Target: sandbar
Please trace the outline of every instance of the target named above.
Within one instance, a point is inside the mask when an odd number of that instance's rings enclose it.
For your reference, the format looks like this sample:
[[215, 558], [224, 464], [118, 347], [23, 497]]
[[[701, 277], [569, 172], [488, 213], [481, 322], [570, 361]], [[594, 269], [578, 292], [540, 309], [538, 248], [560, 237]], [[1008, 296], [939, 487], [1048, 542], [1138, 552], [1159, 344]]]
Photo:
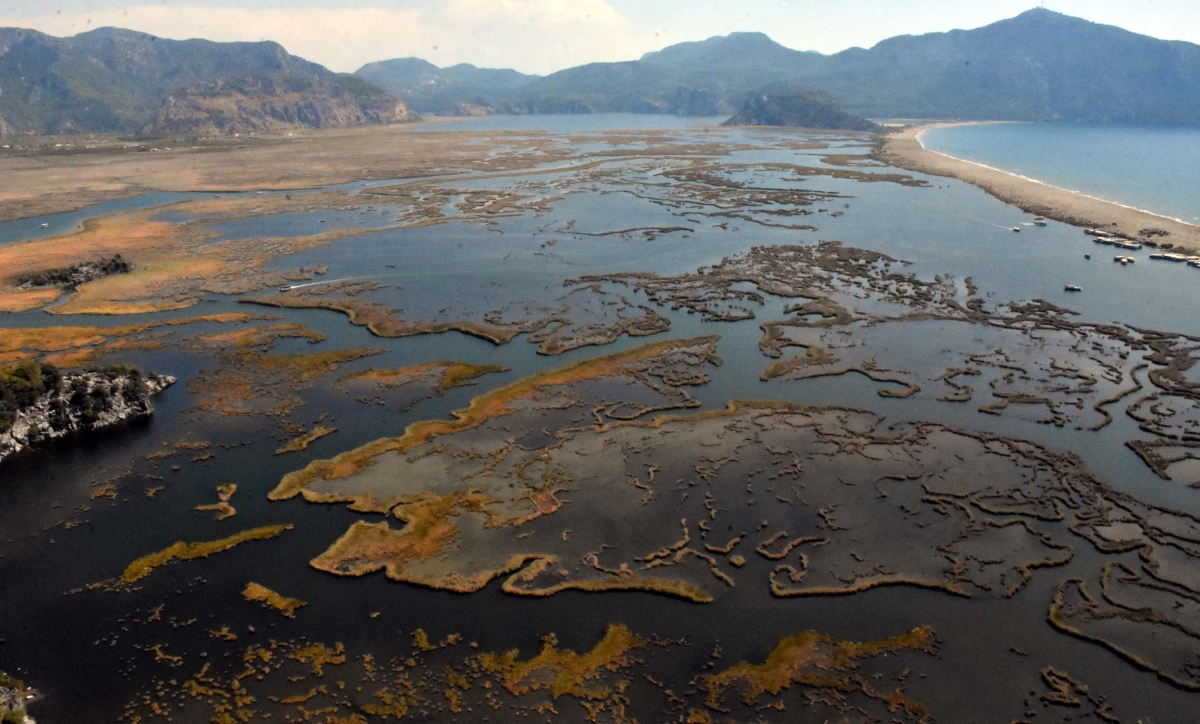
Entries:
[[[1200, 250], [1200, 227], [1172, 218], [1069, 190], [981, 164], [956, 158], [924, 148], [919, 141], [920, 134], [929, 130], [966, 124], [960, 123], [937, 123], [905, 128], [888, 136], [877, 153], [878, 157], [891, 165], [911, 171], [955, 178], [979, 187], [1000, 200], [1034, 214], [1077, 226], [1095, 228], [1141, 241], [1152, 240], [1194, 250]], [[1160, 230], [1166, 234], [1145, 235], [1146, 230]]]

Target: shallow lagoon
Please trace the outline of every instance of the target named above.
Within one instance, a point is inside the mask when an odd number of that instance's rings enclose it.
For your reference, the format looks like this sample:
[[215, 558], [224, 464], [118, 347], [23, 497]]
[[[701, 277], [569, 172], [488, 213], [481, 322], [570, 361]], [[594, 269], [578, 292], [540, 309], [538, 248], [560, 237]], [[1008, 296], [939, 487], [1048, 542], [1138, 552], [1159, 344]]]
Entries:
[[[270, 422], [253, 418], [212, 418], [184, 412], [193, 402], [186, 383], [213, 361], [176, 349], [125, 354], [122, 358], [181, 379], [159, 399], [153, 420], [81, 445], [28, 454], [0, 468], [0, 574], [3, 578], [0, 666], [26, 675], [47, 697], [32, 710], [39, 721], [114, 720], [134, 692], [171, 673], [146, 650], [158, 642], [196, 664], [199, 651], [218, 651], [206, 630], [227, 624], [247, 642], [304, 636], [384, 657], [407, 653], [412, 629], [424, 627], [435, 640], [457, 631], [492, 652], [515, 646], [532, 656], [542, 635], [554, 631], [563, 645], [581, 651], [593, 646], [609, 623], [623, 623], [639, 633], [688, 638], [693, 645], [671, 682], [682, 690], [718, 640], [728, 664], [745, 658], [759, 662], [780, 637], [807, 629], [862, 642], [931, 624], [941, 640], [939, 653], [906, 688], [941, 721], [1013, 721], [1029, 691], [1041, 688], [1039, 669], [1050, 665], [1094, 686], [1125, 717], [1165, 721], [1194, 705], [1191, 697], [1093, 644], [1054, 632], [1044, 621], [1055, 583], [1067, 574], [1085, 575], [1107, 559], [1077, 539], [1075, 559], [1065, 568], [1038, 572], [1015, 598], [968, 600], [900, 586], [845, 596], [779, 600], [757, 583], [706, 606], [643, 593], [563, 593], [541, 600], [504, 595], [496, 584], [465, 597], [391, 582], [378, 573], [359, 579], [328, 576], [307, 565], [360, 516], [338, 506], [267, 502], [266, 495], [286, 472], [398, 432], [413, 421], [444, 418], [477, 395], [534, 373], [647, 342], [625, 338], [547, 358], [521, 337], [501, 347], [458, 333], [382, 339], [331, 311], [253, 308], [214, 294], [196, 308], [146, 319], [228, 311], [280, 313], [328, 336], [321, 348], [362, 347], [389, 352], [342, 366], [342, 372], [451, 359], [511, 368], [407, 409], [363, 405], [321, 382], [304, 395], [311, 418], [320, 409], [339, 431], [297, 454], [272, 456], [279, 439]], [[1200, 334], [1200, 302], [1178, 290], [1200, 280], [1200, 271], [1140, 258], [1136, 267], [1114, 266], [1078, 229], [1058, 224], [1011, 233], [1030, 218], [963, 184], [930, 178], [930, 189], [818, 176], [798, 185], [847, 197], [798, 220], [819, 230], [793, 230], [690, 213], [700, 208], [651, 202], [662, 180], [651, 163], [621, 160], [616, 176], [578, 180], [538, 176], [537, 196], [570, 190], [550, 211], [370, 233], [272, 261], [279, 269], [325, 264], [329, 280], [370, 277], [385, 285], [370, 298], [415, 318], [481, 314], [513, 302], [555, 305], [567, 278], [624, 271], [681, 275], [760, 246], [834, 239], [914, 263], [906, 270], [926, 280], [940, 273], [971, 278], [989, 302], [1043, 298], [1073, 308], [1088, 322], [1122, 322], [1169, 331]], [[759, 379], [770, 360], [759, 353], [760, 323], [783, 317], [787, 300], [769, 297], [753, 322], [706, 323], [682, 310], [660, 307], [673, 329], [649, 340], [719, 334], [722, 364], [694, 394], [708, 410], [738, 398], [863, 407], [897, 420], [935, 420], [1032, 440], [1079, 454], [1105, 482], [1145, 500], [1196, 513], [1198, 491], [1157, 477], [1121, 444], [1138, 433], [1124, 415], [1100, 433], [1055, 428], [1018, 416], [982, 416], [973, 405], [879, 397], [880, 384], [855, 375], [795, 381]], [[140, 592], [63, 592], [116, 575], [130, 560], [179, 540], [208, 540], [246, 527], [291, 522], [297, 529], [275, 540], [158, 570]], [[215, 457], [165, 473], [167, 490], [147, 500], [139, 483], [127, 483], [115, 499], [90, 500], [90, 482], [160, 449], [160, 442], [186, 439], [249, 445], [218, 449]], [[936, 354], [958, 322], [931, 321], [880, 328], [901, 361]], [[246, 218], [222, 227], [228, 238], [274, 237], [309, 230], [316, 216]], [[238, 593], [249, 579], [309, 602], [293, 621], [241, 601]], [[221, 482], [238, 482], [237, 517], [222, 525], [194, 512]], [[726, 162], [819, 164], [820, 150], [762, 149], [733, 152]], [[634, 119], [566, 119], [556, 131], [570, 133], [627, 127]], [[131, 624], [161, 602], [182, 627]], [[677, 226], [693, 229], [656, 235], [584, 236], [616, 229]], [[35, 220], [0, 225], [0, 234], [24, 239], [41, 232]], [[772, 188], [796, 185], [790, 174], [764, 170], [752, 184]], [[513, 178], [444, 183], [454, 190], [510, 186]], [[43, 326], [46, 314], [32, 311], [4, 319], [8, 325]], [[738, 130], [718, 132], [734, 144], [779, 134]], [[321, 216], [334, 229], [359, 223], [360, 213]], [[106, 317], [67, 317], [52, 323], [108, 324]], [[208, 721], [202, 708], [176, 714], [178, 721]], [[104, 206], [71, 214], [71, 222], [114, 210]], [[275, 351], [303, 353], [306, 343], [290, 339]], [[385, 202], [361, 193], [350, 201], [363, 208]], [[1084, 295], [1064, 295], [1063, 283], [1081, 284]], [[68, 530], [54, 525], [69, 518], [87, 521]], [[707, 128], [694, 141], [712, 141]]]

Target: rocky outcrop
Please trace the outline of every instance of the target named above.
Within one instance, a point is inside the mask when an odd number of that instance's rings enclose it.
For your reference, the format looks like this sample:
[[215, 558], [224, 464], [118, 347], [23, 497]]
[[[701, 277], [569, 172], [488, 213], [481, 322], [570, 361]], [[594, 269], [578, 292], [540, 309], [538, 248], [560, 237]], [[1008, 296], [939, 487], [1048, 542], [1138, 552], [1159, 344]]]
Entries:
[[153, 414], [150, 398], [175, 382], [173, 377], [143, 373], [135, 368], [119, 366], [101, 369], [61, 372], [51, 366], [27, 363], [0, 375], [0, 451], [0, 460], [39, 442], [64, 437], [72, 433], [102, 429], [120, 422]]
[[750, 97], [741, 111], [726, 121], [724, 126], [768, 126], [875, 132], [881, 131], [880, 126], [856, 114], [846, 111], [831, 95], [811, 90], [792, 89], [780, 92], [761, 92]]
[[27, 690], [22, 682], [15, 679], [0, 671], [0, 722], [7, 724], [12, 721], [21, 724], [35, 724], [33, 718], [28, 715], [26, 709], [26, 700]]
[[302, 128], [327, 128], [408, 122], [419, 119], [401, 100], [358, 78], [341, 76], [330, 79], [311, 75], [289, 74], [229, 77], [184, 87], [169, 96], [155, 118], [142, 132], [152, 135], [214, 135], [279, 131]]
[[24, 290], [52, 287], [75, 287], [81, 284], [103, 278], [110, 275], [128, 273], [132, 270], [132, 265], [119, 254], [109, 257], [83, 262], [66, 267], [57, 268], [20, 276], [16, 280], [17, 288]]

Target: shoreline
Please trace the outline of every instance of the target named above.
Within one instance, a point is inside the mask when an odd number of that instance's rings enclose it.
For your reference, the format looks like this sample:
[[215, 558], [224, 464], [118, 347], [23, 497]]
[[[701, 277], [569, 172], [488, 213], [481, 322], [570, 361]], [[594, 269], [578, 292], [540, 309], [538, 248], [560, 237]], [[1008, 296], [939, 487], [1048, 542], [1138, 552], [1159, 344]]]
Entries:
[[[1095, 228], [1144, 243], [1167, 244], [1193, 251], [1200, 250], [1200, 227], [1172, 217], [1056, 186], [1008, 171], [927, 149], [921, 142], [921, 136], [931, 130], [956, 126], [986, 124], [999, 122], [944, 122], [908, 127], [886, 136], [876, 156], [891, 165], [912, 171], [957, 179], [978, 187], [1000, 200], [1030, 213], [1076, 226]], [[1150, 230], [1162, 230], [1166, 235], [1143, 233]]]

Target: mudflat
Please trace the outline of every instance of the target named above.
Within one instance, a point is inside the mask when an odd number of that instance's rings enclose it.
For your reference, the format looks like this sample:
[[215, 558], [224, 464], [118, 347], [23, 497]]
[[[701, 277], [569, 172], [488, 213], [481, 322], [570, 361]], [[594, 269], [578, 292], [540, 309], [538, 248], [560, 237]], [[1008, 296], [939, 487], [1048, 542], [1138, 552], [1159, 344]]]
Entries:
[[[547, 134], [500, 132], [468, 135], [441, 131], [437, 122], [318, 130], [210, 139], [164, 139], [128, 141], [113, 137], [47, 137], [0, 151], [0, 165], [5, 172], [0, 179], [0, 221], [73, 211], [104, 201], [135, 196], [151, 191], [229, 192], [267, 190], [300, 190], [347, 182], [430, 176], [453, 171], [489, 172], [527, 168], [566, 157]], [[477, 144], [481, 137], [512, 140], [514, 152], [499, 158], [485, 158]]]
[[1077, 226], [1091, 227], [1136, 240], [1152, 240], [1192, 250], [1200, 250], [1200, 227], [1165, 216], [1119, 204], [1057, 187], [984, 165], [956, 158], [924, 148], [918, 139], [923, 131], [963, 124], [959, 123], [938, 123], [908, 127], [889, 135], [877, 153], [878, 157], [891, 165], [917, 172], [955, 178], [979, 187], [1001, 200], [1029, 212]]

